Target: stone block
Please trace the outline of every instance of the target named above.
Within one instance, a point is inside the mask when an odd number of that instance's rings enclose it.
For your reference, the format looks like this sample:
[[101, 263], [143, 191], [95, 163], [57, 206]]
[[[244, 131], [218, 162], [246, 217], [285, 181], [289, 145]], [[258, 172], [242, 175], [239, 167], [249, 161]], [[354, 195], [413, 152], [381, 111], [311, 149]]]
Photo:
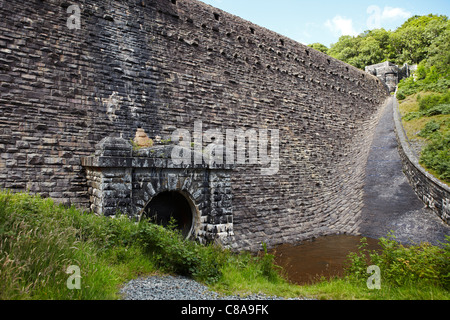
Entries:
[[[220, 12], [220, 21], [216, 20], [210, 7], [193, 0], [176, 1], [156, 0], [142, 7], [141, 1], [85, 0], [82, 9], [89, 19], [82, 19], [82, 30], [69, 30], [61, 19], [61, 7], [51, 1], [29, 2], [25, 7], [20, 1], [3, 1], [0, 11], [1, 21], [0, 43], [14, 44], [4, 48], [1, 59], [0, 166], [1, 186], [18, 188], [24, 191], [28, 183], [60, 181], [44, 193], [62, 200], [66, 191], [71, 203], [85, 206], [88, 199], [94, 199], [93, 211], [100, 214], [104, 179], [115, 178], [101, 176], [101, 168], [132, 168], [140, 177], [122, 177], [145, 194], [139, 203], [169, 188], [185, 191], [195, 203], [201, 218], [214, 208], [234, 222], [235, 248], [245, 249], [258, 247], [262, 241], [270, 240], [274, 243], [315, 235], [315, 226], [329, 221], [328, 207], [339, 202], [342, 209], [337, 211], [335, 228], [339, 231], [339, 214], [358, 214], [359, 190], [352, 190], [362, 178], [358, 173], [363, 165], [373, 126], [386, 95], [385, 86], [375, 77], [272, 32], [225, 12]], [[172, 146], [165, 145], [175, 129], [188, 130], [195, 148], [193, 129], [196, 121], [202, 121], [204, 131], [218, 129], [225, 136], [227, 129], [278, 129], [280, 133], [280, 170], [275, 176], [260, 176], [261, 165], [238, 164], [235, 153], [234, 168], [204, 163], [193, 165], [176, 165], [171, 158]], [[160, 137], [158, 144], [149, 149], [133, 150], [131, 142], [138, 128], [144, 129], [149, 139]], [[268, 219], [266, 228], [279, 227], [279, 233], [251, 232], [263, 219]], [[33, 25], [17, 26], [16, 18], [21, 16], [39, 23], [39, 33]], [[198, 236], [203, 242], [214, 237], [199, 228]], [[126, 199], [123, 195], [107, 190], [112, 198]], [[122, 24], [124, 11], [132, 26]], [[300, 200], [303, 205], [290, 205], [290, 199]], [[227, 214], [232, 199], [233, 218]], [[115, 215], [114, 209], [109, 207], [105, 213]], [[297, 211], [291, 220], [283, 218]], [[15, 41], [33, 45], [26, 48]], [[178, 175], [177, 179], [169, 178], [168, 173]], [[201, 150], [210, 142], [204, 140]], [[133, 205], [126, 211], [133, 214]]]

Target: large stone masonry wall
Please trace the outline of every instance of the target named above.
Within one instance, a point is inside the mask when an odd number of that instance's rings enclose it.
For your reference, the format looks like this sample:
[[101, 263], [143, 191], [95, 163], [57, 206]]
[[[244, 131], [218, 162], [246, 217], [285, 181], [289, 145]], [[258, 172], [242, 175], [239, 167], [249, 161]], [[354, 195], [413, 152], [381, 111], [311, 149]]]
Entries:
[[[0, 0], [0, 188], [27, 190], [86, 208], [90, 206], [86, 174], [79, 159], [93, 154], [97, 143], [107, 136], [121, 136], [126, 139], [133, 138], [138, 128], [144, 129], [150, 137], [161, 136], [166, 139], [175, 128], [193, 131], [194, 121], [201, 121], [204, 129], [216, 129], [225, 133], [225, 129], [280, 129], [280, 171], [274, 176], [262, 176], [259, 165], [238, 165], [232, 175], [235, 243], [241, 248], [255, 250], [263, 241], [271, 245], [283, 242], [290, 242], [336, 232], [354, 232], [358, 227], [358, 217], [362, 203], [362, 179], [374, 126], [387, 94], [384, 85], [375, 77], [289, 39], [222, 11], [194, 0], [141, 0], [137, 1], [83, 0], [70, 2], [59, 0], [31, 0], [25, 5], [18, 1]], [[67, 7], [71, 4], [79, 4], [81, 28], [77, 30], [67, 28]]]

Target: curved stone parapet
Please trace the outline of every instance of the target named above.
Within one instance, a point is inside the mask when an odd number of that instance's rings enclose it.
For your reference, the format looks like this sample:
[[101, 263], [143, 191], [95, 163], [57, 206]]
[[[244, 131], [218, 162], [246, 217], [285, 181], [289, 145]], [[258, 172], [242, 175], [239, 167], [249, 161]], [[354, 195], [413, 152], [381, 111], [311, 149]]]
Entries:
[[420, 199], [442, 219], [446, 224], [450, 224], [450, 188], [425, 170], [419, 163], [419, 159], [412, 149], [401, 122], [401, 114], [400, 114], [398, 102], [395, 102], [394, 113], [395, 128], [399, 145], [399, 152], [402, 162], [403, 170], [411, 185]]

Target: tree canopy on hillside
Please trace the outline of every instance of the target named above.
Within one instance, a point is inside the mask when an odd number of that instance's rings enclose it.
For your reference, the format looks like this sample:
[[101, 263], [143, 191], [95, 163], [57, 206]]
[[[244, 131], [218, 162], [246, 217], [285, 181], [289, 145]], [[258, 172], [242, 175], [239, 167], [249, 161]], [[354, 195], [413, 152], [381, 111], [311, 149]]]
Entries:
[[430, 14], [423, 16], [414, 16], [410, 18], [394, 31], [390, 31], [383, 29], [376, 29], [366, 31], [357, 36], [341, 36], [338, 42], [334, 44], [328, 49], [325, 45], [318, 43], [309, 46], [315, 49], [324, 52], [333, 57], [350, 64], [358, 68], [363, 69], [368, 65], [376, 64], [386, 61], [391, 61], [398, 65], [409, 64], [418, 64], [422, 62], [427, 68], [435, 66], [439, 74], [445, 76], [449, 76], [450, 54], [450, 22], [447, 16]]

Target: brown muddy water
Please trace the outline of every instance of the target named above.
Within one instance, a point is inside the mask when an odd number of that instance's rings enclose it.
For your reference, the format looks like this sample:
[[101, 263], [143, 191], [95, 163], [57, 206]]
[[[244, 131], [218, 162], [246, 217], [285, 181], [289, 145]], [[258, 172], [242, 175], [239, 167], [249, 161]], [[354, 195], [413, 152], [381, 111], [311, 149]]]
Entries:
[[[347, 255], [351, 252], [358, 252], [362, 237], [345, 235], [336, 235], [317, 238], [313, 240], [303, 242], [297, 245], [293, 245], [287, 244], [279, 246], [268, 252], [274, 255], [276, 264], [283, 267], [290, 282], [298, 284], [311, 284], [317, 282], [323, 277], [328, 279], [337, 276], [343, 276], [344, 272], [344, 267], [347, 260]], [[380, 250], [377, 239], [367, 238], [368, 245], [365, 249], [374, 250]]]

